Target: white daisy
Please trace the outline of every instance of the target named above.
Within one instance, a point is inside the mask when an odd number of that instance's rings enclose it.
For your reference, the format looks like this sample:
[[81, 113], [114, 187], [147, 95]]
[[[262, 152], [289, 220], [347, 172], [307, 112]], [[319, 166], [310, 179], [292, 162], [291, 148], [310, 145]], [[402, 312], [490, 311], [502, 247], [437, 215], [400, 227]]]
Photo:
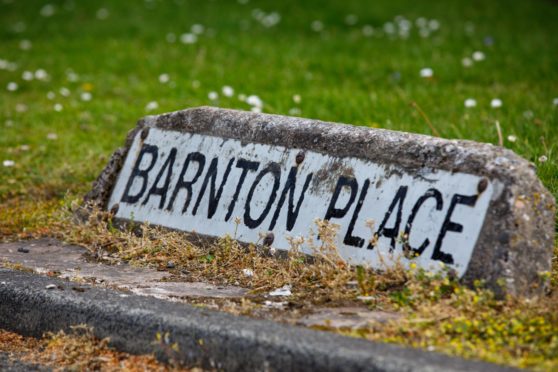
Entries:
[[43, 69], [39, 69], [35, 71], [35, 78], [38, 80], [47, 80], [48, 78], [48, 73]]
[[193, 44], [197, 42], [197, 35], [196, 35], [192, 33], [185, 33], [180, 36], [180, 41], [184, 44]]
[[471, 108], [476, 106], [477, 104], [476, 100], [472, 98], [469, 98], [465, 100], [464, 105], [467, 108]]
[[169, 82], [170, 81], [170, 77], [169, 74], [165, 73], [159, 75], [158, 79], [161, 84], [165, 84]]
[[157, 102], [155, 101], [151, 101], [145, 106], [145, 110], [148, 111], [152, 111], [158, 109], [159, 106]]
[[12, 160], [4, 160], [2, 164], [3, 164], [4, 167], [13, 167], [15, 164], [16, 163]]
[[350, 14], [345, 17], [345, 22], [346, 24], [351, 26], [355, 25], [358, 21], [358, 17], [357, 16], [353, 14]]
[[430, 68], [424, 68], [420, 70], [420, 76], [424, 78], [431, 78], [433, 75], [433, 70]]
[[234, 94], [234, 89], [232, 87], [228, 86], [224, 86], [222, 89], [222, 92], [224, 96], [228, 97], [232, 97]]
[[203, 25], [199, 24], [195, 24], [191, 26], [191, 32], [198, 35], [203, 33], [205, 31], [205, 27]]
[[485, 58], [485, 54], [483, 52], [479, 51], [475, 51], [472, 55], [473, 60], [478, 61], [483, 61]]
[[374, 29], [373, 27], [369, 25], [364, 25], [362, 29], [362, 34], [367, 37], [369, 37], [373, 35], [374, 33]]
[[470, 58], [466, 57], [462, 59], [462, 65], [467, 68], [472, 66], [473, 64], [473, 60]]
[[80, 96], [81, 100], [84, 101], [90, 101], [92, 98], [92, 94], [89, 92], [82, 92]]
[[20, 49], [26, 51], [31, 49], [32, 48], [32, 44], [30, 40], [24, 39], [25, 40], [21, 40], [19, 44]]
[[54, 15], [56, 11], [56, 9], [54, 5], [50, 4], [47, 4], [43, 6], [40, 11], [40, 15], [44, 17], [50, 17]]
[[70, 95], [70, 90], [68, 88], [64, 87], [61, 87], [59, 91], [62, 96], [67, 97]]
[[18, 88], [18, 84], [15, 82], [9, 82], [6, 87], [7, 90], [12, 92], [17, 90]]
[[60, 112], [64, 109], [63, 108], [62, 104], [58, 103], [55, 103], [53, 107], [54, 111], [59, 112]]
[[34, 76], [33, 72], [29, 71], [24, 71], [22, 74], [22, 79], [26, 81], [30, 81], [33, 80]]
[[322, 22], [318, 20], [316, 20], [311, 23], [311, 29], [316, 32], [319, 32], [323, 30], [324, 28], [324, 26]]
[[433, 19], [428, 22], [428, 28], [429, 26], [430, 30], [435, 31], [439, 29], [440, 25], [439, 21], [435, 19]]
[[251, 95], [247, 97], [246, 101], [249, 105], [260, 108], [263, 106], [263, 101], [256, 95]]
[[494, 108], [499, 108], [501, 107], [503, 103], [501, 99], [497, 98], [495, 98], [491, 100], [491, 107]]
[[213, 91], [212, 91], [208, 93], [208, 98], [213, 101], [217, 100], [218, 98], [219, 97], [217, 92]]

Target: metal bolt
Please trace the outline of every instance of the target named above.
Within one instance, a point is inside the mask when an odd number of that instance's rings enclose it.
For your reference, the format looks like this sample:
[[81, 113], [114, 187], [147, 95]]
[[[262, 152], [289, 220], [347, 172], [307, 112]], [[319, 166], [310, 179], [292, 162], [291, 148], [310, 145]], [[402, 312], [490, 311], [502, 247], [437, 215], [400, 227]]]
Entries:
[[110, 210], [110, 212], [112, 215], [116, 215], [118, 212], [119, 208], [119, 204], [117, 203], [115, 204], [114, 204]]
[[305, 152], [303, 151], [299, 151], [296, 156], [295, 161], [297, 165], [301, 164], [304, 161], [305, 157]]
[[484, 178], [480, 180], [477, 186], [477, 190], [479, 194], [486, 190], [486, 189], [488, 185], [488, 180], [485, 178]]
[[263, 245], [266, 246], [271, 246], [274, 240], [274, 234], [272, 232], [268, 232], [263, 241]]
[[144, 140], [146, 139], [149, 133], [149, 128], [147, 127], [145, 128], [143, 128], [141, 132], [141, 139]]

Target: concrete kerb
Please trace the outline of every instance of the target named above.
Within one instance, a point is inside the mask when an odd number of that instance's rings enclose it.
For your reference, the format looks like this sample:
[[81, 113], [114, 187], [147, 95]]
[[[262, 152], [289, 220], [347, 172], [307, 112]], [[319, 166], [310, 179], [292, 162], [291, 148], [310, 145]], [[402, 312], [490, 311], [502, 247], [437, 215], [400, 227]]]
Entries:
[[[317, 370], [354, 371], [506, 371], [514, 369], [492, 364], [450, 357], [437, 353], [373, 342], [261, 320], [253, 319], [162, 300], [119, 292], [8, 269], [0, 269], [0, 328], [37, 337], [48, 331], [68, 330], [72, 325], [86, 324], [93, 328], [97, 338], [110, 337], [112, 345], [120, 350], [135, 354], [154, 352], [162, 360], [174, 359], [186, 365], [196, 365], [230, 371], [250, 370], [289, 371]], [[157, 333], [168, 336], [161, 342], [155, 342]], [[45, 289], [48, 284], [55, 284], [57, 289]], [[174, 343], [179, 346], [176, 352], [169, 346]]]

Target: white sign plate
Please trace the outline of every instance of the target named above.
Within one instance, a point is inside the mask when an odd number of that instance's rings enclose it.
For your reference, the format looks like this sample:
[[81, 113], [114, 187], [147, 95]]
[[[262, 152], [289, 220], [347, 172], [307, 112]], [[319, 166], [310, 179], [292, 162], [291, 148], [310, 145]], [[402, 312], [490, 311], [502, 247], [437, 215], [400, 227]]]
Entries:
[[[425, 171], [416, 176], [395, 168], [356, 158], [339, 158], [320, 153], [264, 144], [246, 143], [233, 139], [151, 128], [145, 141], [137, 132], [110, 198], [108, 206], [119, 205], [116, 217], [212, 236], [232, 235], [240, 241], [250, 243], [261, 242], [261, 233], [274, 232], [273, 247], [289, 250], [288, 237], [309, 237], [311, 231], [316, 231], [315, 219], [326, 219], [340, 226], [337, 242], [340, 255], [350, 263], [381, 267], [397, 258], [407, 265], [411, 260], [404, 257], [403, 252], [414, 252], [412, 260], [421, 266], [435, 270], [447, 263], [461, 276], [465, 273], [482, 226], [495, 186], [488, 181], [485, 191], [479, 194], [477, 189], [481, 176], [443, 171]], [[302, 251], [312, 255], [311, 247], [306, 244]], [[314, 233], [314, 244], [319, 244]]]

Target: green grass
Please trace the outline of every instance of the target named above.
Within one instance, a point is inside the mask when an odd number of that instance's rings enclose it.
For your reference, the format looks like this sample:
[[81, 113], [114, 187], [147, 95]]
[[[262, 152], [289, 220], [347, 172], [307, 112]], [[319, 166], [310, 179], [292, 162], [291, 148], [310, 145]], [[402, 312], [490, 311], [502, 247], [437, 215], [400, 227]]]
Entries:
[[[410, 0], [370, 1], [250, 1], [246, 4], [226, 0], [109, 2], [51, 1], [56, 10], [50, 18], [41, 16], [41, 9], [48, 2], [0, 0], [0, 59], [18, 64], [14, 71], [0, 69], [0, 237], [45, 223], [67, 193], [82, 195], [141, 116], [204, 105], [250, 110], [250, 106], [238, 98], [238, 93], [258, 95], [264, 102], [263, 112], [287, 115], [293, 109], [301, 110], [297, 116], [432, 135], [431, 129], [411, 103], [417, 103], [443, 137], [498, 143], [495, 121], [501, 124], [505, 145], [536, 165], [539, 177], [552, 193], [558, 197], [558, 106], [552, 103], [558, 96], [558, 2], [547, 0], [517, 1], [414, 1]], [[363, 36], [362, 27], [368, 24], [380, 31], [387, 22], [394, 22], [395, 16], [403, 16], [414, 24], [407, 39], [385, 35]], [[165, 38], [172, 32], [179, 39], [195, 23], [206, 27], [196, 44], [170, 43]], [[441, 27], [427, 38], [420, 37], [415, 23], [420, 17], [438, 20]], [[281, 15], [278, 25], [267, 28], [253, 17], [254, 9]], [[43, 69], [48, 73], [49, 81], [22, 80], [23, 72]], [[466, 69], [461, 60], [476, 51], [482, 51], [487, 58]], [[422, 78], [418, 72], [427, 66], [435, 71], [432, 79]], [[222, 86], [234, 87], [235, 97], [223, 97]], [[312, 31], [311, 23], [319, 19], [324, 25], [323, 32]], [[95, 16], [100, 8], [108, 9], [109, 17], [102, 21]], [[492, 98], [501, 98], [503, 106], [495, 110], [490, 105]], [[478, 106], [465, 109], [464, 100], [474, 97]], [[348, 25], [345, 18], [352, 13], [358, 17], [356, 25]], [[159, 83], [159, 74], [170, 74], [170, 84]], [[33, 48], [21, 50], [21, 40], [30, 40]], [[159, 108], [147, 112], [146, 104], [156, 100]], [[68, 81], [69, 68], [80, 77], [77, 81]], [[88, 91], [93, 95], [90, 101], [80, 100], [81, 93]], [[207, 98], [211, 91], [220, 93], [217, 102]], [[6, 89], [11, 81], [19, 86], [14, 92]], [[2, 166], [4, 160], [15, 161], [14, 167]], [[70, 90], [67, 97], [60, 94], [61, 87]], [[293, 95], [301, 95], [300, 103], [293, 102]], [[54, 111], [54, 104], [62, 104], [62, 111]], [[56, 134], [57, 140], [47, 139], [48, 134]], [[54, 91], [54, 100], [46, 96]], [[548, 161], [538, 161], [544, 154]]]
[[[5, 198], [9, 189], [23, 191], [31, 185], [55, 184], [58, 196], [68, 189], [81, 189], [96, 176], [107, 156], [119, 145], [136, 120], [146, 114], [146, 103], [157, 100], [159, 108], [149, 113], [164, 112], [202, 105], [216, 105], [229, 108], [250, 109], [236, 97], [236, 93], [255, 94], [264, 99], [264, 112], [286, 114], [295, 107], [300, 109], [300, 116], [428, 134], [431, 130], [409, 103], [417, 102], [443, 137], [498, 143], [494, 120], [501, 122], [504, 136], [517, 135], [515, 144], [506, 140], [503, 144], [538, 165], [541, 179], [554, 194], [558, 193], [556, 146], [558, 135], [558, 107], [551, 102], [558, 96], [558, 21], [558, 4], [550, 1], [483, 1], [435, 2], [395, 1], [377, 2], [355, 1], [329, 2], [315, 1], [249, 2], [246, 6], [233, 1], [154, 1], [137, 3], [52, 1], [56, 11], [50, 18], [39, 15], [44, 1], [4, 2], [0, 5], [0, 58], [18, 64], [17, 71], [0, 70], [0, 160], [15, 160], [15, 168], [0, 167], [0, 199]], [[399, 14], [414, 22], [419, 17], [438, 20], [441, 27], [428, 38], [421, 38], [414, 24], [408, 39], [374, 36], [368, 39], [360, 32], [365, 24], [378, 30]], [[206, 31], [194, 45], [166, 42], [167, 33], [184, 34], [194, 24], [204, 24]], [[275, 27], [265, 28], [252, 15], [253, 9], [279, 13], [282, 19]], [[22, 72], [46, 69], [51, 81], [23, 81]], [[209, 91], [220, 91], [225, 84], [234, 87], [235, 97], [222, 97], [215, 102], [208, 99]], [[461, 60], [477, 50], [483, 51], [487, 59], [464, 69]], [[434, 79], [420, 78], [419, 71], [426, 66], [434, 69]], [[80, 100], [80, 93], [90, 85], [93, 99], [87, 103]], [[65, 76], [68, 68], [79, 74], [79, 82], [69, 82]], [[323, 33], [313, 31], [310, 24], [317, 19], [325, 25]], [[478, 100], [476, 108], [466, 109], [463, 103], [469, 96]], [[351, 27], [344, 22], [348, 14], [358, 15], [357, 25]], [[100, 21], [95, 15], [99, 8], [107, 9], [110, 17]], [[501, 109], [491, 109], [490, 100], [497, 97], [504, 101]], [[26, 52], [19, 48], [20, 40], [31, 40], [32, 48]], [[158, 75], [169, 73], [172, 84], [159, 84]], [[20, 86], [14, 93], [5, 89], [12, 80]], [[68, 98], [58, 94], [61, 87], [71, 90]], [[47, 133], [57, 133], [58, 141], [46, 140]], [[550, 158], [545, 164], [537, 164], [541, 154]], [[299, 106], [291, 99], [295, 93], [302, 97]], [[17, 112], [17, 105], [26, 104], [27, 112]], [[63, 104], [62, 112], [52, 110], [55, 103]], [[23, 22], [27, 28], [22, 32], [13, 31]], [[46, 98], [49, 91], [57, 93], [54, 101]], [[491, 37], [494, 45], [485, 45], [484, 38]], [[30, 151], [21, 151], [20, 145], [30, 145]]]

